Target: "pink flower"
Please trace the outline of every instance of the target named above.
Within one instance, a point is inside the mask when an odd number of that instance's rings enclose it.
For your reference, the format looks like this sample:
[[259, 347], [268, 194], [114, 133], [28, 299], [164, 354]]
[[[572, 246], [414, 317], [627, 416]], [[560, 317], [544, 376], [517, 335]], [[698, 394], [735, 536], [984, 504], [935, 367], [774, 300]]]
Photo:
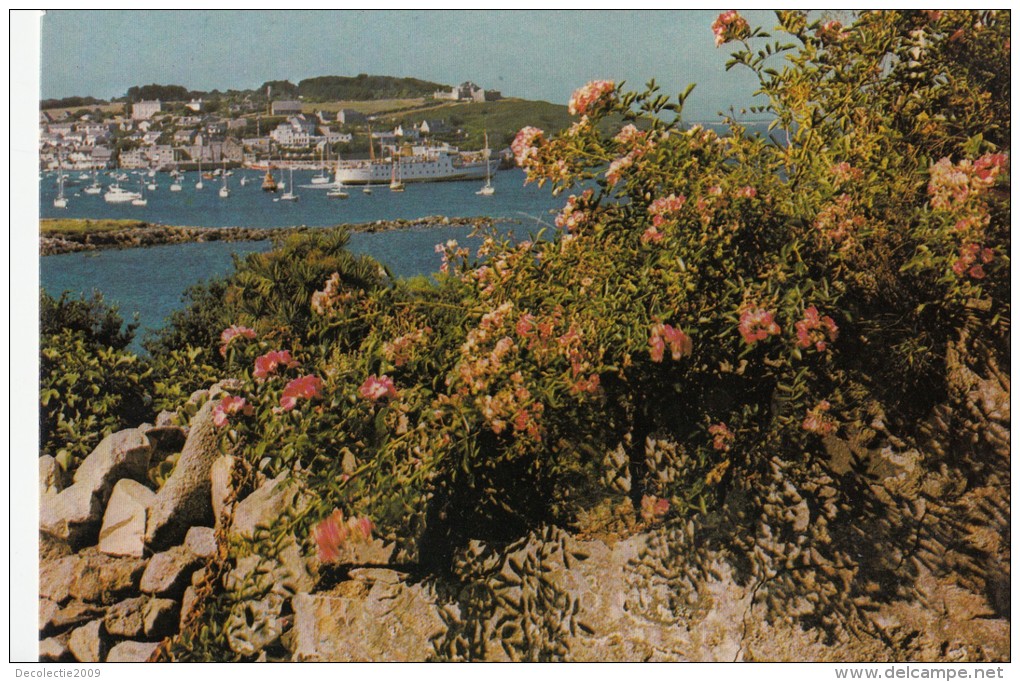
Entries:
[[572, 115], [583, 115], [593, 112], [600, 106], [607, 104], [611, 99], [615, 89], [614, 81], [595, 80], [576, 90], [573, 94], [568, 104], [568, 112]]
[[244, 398], [232, 396], [224, 396], [213, 408], [213, 423], [218, 428], [223, 428], [229, 424], [229, 416], [237, 414], [243, 414], [249, 416], [254, 413], [251, 406], [247, 404]]
[[538, 146], [541, 142], [544, 131], [535, 127], [528, 126], [520, 130], [515, 137], [511, 144], [511, 150], [513, 151], [517, 164], [522, 167], [526, 167], [531, 164], [538, 154]]
[[649, 215], [666, 218], [676, 215], [682, 208], [686, 200], [685, 195], [676, 195], [671, 193], [669, 196], [657, 198], [649, 204], [648, 211]]
[[664, 357], [666, 347], [668, 346], [673, 360], [677, 361], [686, 355], [691, 355], [693, 348], [692, 340], [682, 329], [657, 323], [651, 326], [650, 330], [649, 345], [651, 359], [655, 362], [661, 362]]
[[711, 425], [708, 430], [709, 434], [713, 436], [713, 448], [717, 450], [725, 452], [730, 450], [730, 446], [734, 439], [734, 435], [725, 423], [721, 422], [716, 424]]
[[845, 38], [846, 34], [843, 30], [842, 24], [838, 21], [834, 20], [830, 20], [821, 25], [818, 29], [816, 33], [819, 39], [828, 42], [837, 42]]
[[385, 375], [377, 377], [374, 373], [365, 380], [358, 390], [360, 395], [368, 401], [375, 402], [384, 398], [392, 399], [397, 397], [397, 393], [393, 380]]
[[750, 28], [748, 22], [735, 11], [731, 10], [719, 15], [711, 27], [715, 37], [715, 46], [719, 47], [728, 42], [742, 39], [750, 35]]
[[366, 542], [370, 540], [374, 525], [368, 517], [352, 517], [345, 521], [342, 511], [335, 509], [332, 514], [321, 521], [313, 528], [313, 535], [319, 559], [324, 562], [337, 562], [342, 556], [341, 550], [348, 541], [355, 542]]
[[247, 327], [232, 325], [222, 331], [221, 336], [221, 345], [220, 349], [221, 355], [226, 356], [227, 348], [234, 339], [240, 337], [250, 339], [255, 339], [256, 335], [255, 331]]
[[608, 184], [612, 186], [618, 183], [622, 176], [624, 170], [633, 165], [635, 157], [634, 151], [624, 156], [614, 159], [607, 170], [605, 176]]
[[568, 198], [567, 202], [563, 209], [557, 216], [555, 220], [556, 227], [565, 228], [571, 232], [575, 232], [588, 223], [591, 217], [590, 208], [593, 195], [593, 190], [589, 189], [584, 191], [580, 196], [572, 195]]
[[275, 373], [279, 367], [291, 368], [299, 366], [300, 363], [293, 359], [289, 351], [271, 351], [255, 359], [253, 377], [259, 381], [264, 381], [271, 374]]
[[308, 375], [293, 380], [287, 384], [282, 394], [280, 402], [280, 408], [283, 412], [292, 410], [296, 407], [298, 399], [312, 399], [320, 396], [323, 386], [323, 382], [317, 377], [313, 375]]
[[802, 424], [802, 428], [807, 431], [819, 435], [826, 435], [832, 433], [835, 428], [835, 422], [827, 414], [831, 407], [830, 403], [825, 400], [821, 400], [815, 407], [808, 411], [805, 419]]
[[652, 523], [659, 520], [667, 514], [670, 506], [668, 500], [658, 498], [653, 495], [643, 495], [641, 502], [641, 517], [647, 523]]
[[757, 190], [752, 186], [747, 185], [740, 188], [735, 193], [738, 198], [742, 198], [751, 199], [757, 197]]
[[838, 327], [831, 317], [827, 316], [821, 317], [815, 306], [811, 306], [805, 310], [804, 318], [795, 324], [798, 347], [807, 348], [813, 345], [820, 352], [825, 350], [828, 342], [832, 342], [836, 340], [838, 333]]
[[656, 226], [653, 225], [648, 227], [640, 237], [640, 241], [643, 243], [657, 243], [663, 239], [664, 234], [659, 232]]
[[989, 248], [981, 248], [976, 242], [962, 245], [959, 251], [959, 257], [952, 267], [954, 273], [961, 278], [965, 273], [974, 279], [983, 279], [986, 275], [983, 265], [992, 262], [995, 252]]
[[741, 314], [738, 329], [745, 343], [752, 345], [771, 336], [780, 334], [781, 330], [774, 320], [774, 312], [757, 308], [748, 307], [743, 310]]

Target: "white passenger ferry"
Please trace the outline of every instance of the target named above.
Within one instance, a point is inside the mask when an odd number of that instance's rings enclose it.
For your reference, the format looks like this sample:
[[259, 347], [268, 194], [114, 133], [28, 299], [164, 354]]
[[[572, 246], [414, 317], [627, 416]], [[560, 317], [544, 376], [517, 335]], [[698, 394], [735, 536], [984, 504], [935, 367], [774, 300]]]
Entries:
[[498, 160], [486, 160], [484, 152], [468, 153], [461, 152], [456, 148], [445, 144], [441, 146], [409, 146], [387, 157], [379, 159], [338, 161], [335, 183], [345, 185], [385, 185], [391, 183], [394, 176], [404, 183], [451, 181], [485, 179], [487, 174], [495, 172]]

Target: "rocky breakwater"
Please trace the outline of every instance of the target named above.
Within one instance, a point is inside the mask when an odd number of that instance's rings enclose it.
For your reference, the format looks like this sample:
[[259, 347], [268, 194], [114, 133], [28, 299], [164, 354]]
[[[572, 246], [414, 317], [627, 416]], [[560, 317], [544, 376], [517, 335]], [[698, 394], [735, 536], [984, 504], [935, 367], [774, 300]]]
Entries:
[[[324, 228], [316, 228], [303, 225], [277, 228], [172, 226], [155, 224], [139, 223], [116, 228], [90, 229], [86, 220], [79, 229], [67, 230], [50, 229], [44, 221], [40, 235], [40, 255], [44, 256], [85, 251], [136, 248], [191, 242], [210, 242], [214, 241], [235, 242], [272, 240], [286, 234]], [[469, 226], [481, 227], [493, 224], [495, 219], [482, 217], [456, 218], [441, 216], [428, 216], [418, 219], [380, 220], [366, 223], [343, 224], [335, 227], [353, 232], [381, 232], [420, 227]]]

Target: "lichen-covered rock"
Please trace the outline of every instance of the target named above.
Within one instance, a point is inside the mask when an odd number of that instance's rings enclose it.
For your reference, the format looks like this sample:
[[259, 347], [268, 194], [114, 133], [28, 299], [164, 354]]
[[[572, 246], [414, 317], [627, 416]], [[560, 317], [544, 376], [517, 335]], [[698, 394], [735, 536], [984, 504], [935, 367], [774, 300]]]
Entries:
[[62, 488], [63, 474], [61, 469], [55, 458], [49, 455], [44, 455], [39, 457], [39, 484], [40, 496], [59, 493]]
[[65, 634], [57, 637], [49, 637], [40, 641], [39, 648], [39, 658], [40, 662], [70, 662], [75, 659], [68, 646], [69, 634]]
[[103, 502], [99, 496], [95, 495], [90, 484], [75, 483], [58, 493], [47, 493], [41, 496], [39, 524], [40, 531], [55, 538], [66, 542], [74, 549], [93, 544], [97, 538], [104, 508]]
[[107, 655], [106, 662], [111, 663], [141, 663], [146, 662], [159, 645], [159, 642], [123, 641], [112, 647]]
[[184, 542], [184, 547], [188, 549], [194, 555], [204, 559], [208, 559], [216, 555], [217, 551], [215, 532], [213, 528], [196, 526], [188, 530]]
[[100, 506], [105, 507], [116, 481], [127, 478], [141, 482], [146, 480], [152, 448], [152, 443], [141, 429], [128, 429], [110, 435], [103, 439], [91, 454], [86, 457], [74, 474], [74, 484], [83, 486], [99, 499]]
[[51, 616], [50, 621], [46, 629], [47, 632], [62, 632], [70, 628], [79, 626], [92, 620], [101, 619], [105, 613], [105, 608], [96, 605], [74, 600], [63, 606]]
[[225, 455], [216, 459], [210, 469], [211, 495], [211, 504], [216, 527], [219, 527], [222, 518], [232, 491], [232, 474], [234, 462], [234, 457], [230, 455]]
[[75, 574], [72, 579], [69, 591], [71, 596], [84, 601], [106, 604], [111, 604], [123, 597], [137, 593], [140, 578], [146, 568], [146, 560], [129, 557], [111, 557], [99, 552], [97, 548], [89, 548], [79, 553], [79, 559], [75, 566]]
[[181, 607], [177, 601], [170, 599], [153, 598], [146, 603], [142, 612], [144, 636], [148, 639], [161, 639], [176, 633]]
[[296, 513], [301, 511], [306, 503], [298, 485], [284, 473], [277, 477], [265, 482], [252, 493], [236, 504], [234, 508], [231, 532], [244, 537], [250, 538], [254, 537], [258, 528], [269, 528], [281, 518], [285, 512]]
[[282, 615], [284, 600], [279, 594], [271, 593], [260, 599], [240, 602], [233, 605], [224, 625], [228, 645], [234, 652], [243, 656], [251, 656], [256, 654], [279, 640], [286, 623]]
[[94, 619], [87, 624], [74, 630], [71, 634], [67, 645], [77, 661], [84, 663], [97, 663], [103, 661], [106, 653], [108, 641], [106, 634], [103, 629], [103, 621]]
[[210, 471], [213, 461], [220, 456], [219, 433], [212, 421], [213, 402], [206, 402], [192, 420], [187, 439], [172, 473], [157, 494], [149, 508], [146, 533], [146, 542], [155, 549], [161, 550], [182, 542], [189, 528], [196, 525], [209, 526], [213, 521], [210, 490]]
[[99, 535], [99, 548], [103, 553], [113, 556], [143, 557], [145, 551], [146, 509], [155, 497], [155, 493], [144, 485], [129, 479], [123, 479], [115, 485], [104, 515]]
[[70, 586], [75, 574], [75, 567], [78, 561], [78, 556], [70, 555], [48, 560], [42, 560], [40, 564], [39, 591], [40, 596], [51, 600], [57, 603], [64, 603], [70, 596]]
[[45, 598], [40, 598], [39, 603], [38, 623], [40, 632], [47, 630], [51, 623], [55, 614], [59, 611], [60, 607], [57, 603]]
[[353, 597], [299, 594], [292, 601], [294, 612], [294, 626], [290, 640], [294, 661], [426, 661], [435, 655], [431, 641], [444, 632], [444, 624], [436, 604], [436, 596], [422, 584], [413, 585], [395, 580], [395, 575], [382, 580], [374, 579], [364, 596]]
[[202, 560], [193, 554], [185, 547], [179, 546], [152, 556], [140, 580], [139, 589], [144, 593], [162, 597], [179, 598], [189, 583], [192, 572], [201, 565]]
[[143, 611], [147, 600], [143, 597], [136, 597], [121, 601], [109, 607], [103, 620], [106, 632], [116, 637], [133, 638], [139, 637], [143, 631]]

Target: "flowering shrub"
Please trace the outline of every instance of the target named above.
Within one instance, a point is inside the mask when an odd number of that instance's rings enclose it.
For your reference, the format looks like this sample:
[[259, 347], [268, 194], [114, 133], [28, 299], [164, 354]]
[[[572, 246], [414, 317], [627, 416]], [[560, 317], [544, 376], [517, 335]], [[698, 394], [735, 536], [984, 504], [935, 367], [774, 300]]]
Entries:
[[[227, 365], [244, 383], [252, 414], [232, 413], [224, 443], [255, 468], [300, 476], [313, 500], [295, 525], [327, 562], [352, 529], [344, 519], [370, 519], [378, 536], [397, 541], [406, 556], [442, 564], [470, 537], [508, 538], [535, 523], [577, 523], [582, 511], [625, 494], [645, 523], [664, 523], [724, 506], [733, 492], [783, 538], [824, 542], [826, 525], [789, 527], [800, 514], [763, 501], [770, 484], [830, 491], [832, 512], [808, 507], [808, 524], [824, 513], [831, 524], [888, 503], [870, 496], [866, 482], [834, 471], [825, 444], [835, 438], [866, 440], [891, 427], [908, 443], [946, 391], [946, 349], [965, 326], [1003, 353], [1009, 318], [1008, 87], [1008, 13], [944, 11], [935, 18], [925, 13], [867, 12], [839, 26], [796, 12], [779, 12], [778, 40], [728, 11], [712, 26], [717, 43], [735, 46], [730, 66], [748, 68], [758, 78], [763, 104], [753, 111], [773, 120], [770, 135], [755, 135], [733, 120], [726, 135], [681, 124], [685, 93], [672, 101], [653, 86], [637, 94], [600, 80], [576, 92], [570, 109], [581, 119], [558, 136], [527, 127], [513, 140], [513, 153], [531, 181], [568, 194], [553, 231], [524, 242], [489, 234], [476, 252], [452, 241], [438, 246], [445, 264], [435, 283], [365, 281], [356, 287], [344, 269], [319, 268], [315, 278], [295, 263], [295, 319], [306, 320], [285, 330], [260, 330]], [[288, 362], [251, 364], [271, 348], [289, 348]], [[672, 443], [673, 455], [660, 457], [657, 443]], [[292, 286], [282, 268], [274, 286]], [[606, 132], [610, 116], [626, 123]]]

